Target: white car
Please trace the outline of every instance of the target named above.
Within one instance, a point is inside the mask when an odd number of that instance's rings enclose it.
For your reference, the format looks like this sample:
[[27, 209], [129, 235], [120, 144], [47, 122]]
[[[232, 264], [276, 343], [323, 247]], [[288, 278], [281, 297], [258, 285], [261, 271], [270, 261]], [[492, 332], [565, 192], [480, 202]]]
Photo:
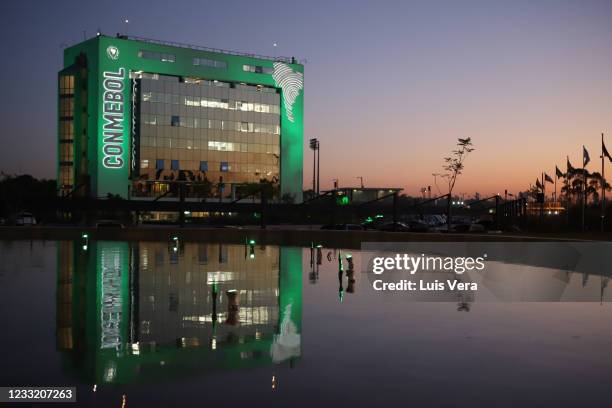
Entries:
[[36, 225], [36, 220], [34, 216], [30, 213], [24, 212], [22, 212], [17, 214], [15, 221], [15, 225], [18, 226], [29, 226]]

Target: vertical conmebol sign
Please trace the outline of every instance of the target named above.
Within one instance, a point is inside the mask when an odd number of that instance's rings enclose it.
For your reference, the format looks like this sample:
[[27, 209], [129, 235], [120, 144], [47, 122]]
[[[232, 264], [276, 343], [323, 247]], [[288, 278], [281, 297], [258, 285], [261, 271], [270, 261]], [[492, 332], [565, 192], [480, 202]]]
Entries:
[[130, 173], [130, 119], [131, 103], [129, 81], [129, 69], [125, 66], [124, 56], [117, 45], [107, 43], [102, 49], [100, 62], [98, 123], [97, 154], [98, 163], [97, 186], [97, 197], [104, 197], [110, 194], [128, 198], [128, 189]]
[[100, 303], [101, 307], [100, 314], [100, 348], [104, 349], [109, 348], [119, 348], [123, 342], [121, 326], [124, 318], [123, 311], [122, 286], [122, 267], [124, 262], [121, 252], [114, 248], [109, 248], [100, 245], [100, 282], [101, 296]]
[[104, 71], [103, 76], [103, 139], [102, 145], [103, 155], [103, 167], [111, 169], [122, 169], [126, 164], [124, 160], [124, 150], [123, 146], [125, 138], [124, 132], [125, 106], [124, 96], [125, 72], [125, 68], [119, 68], [116, 72], [110, 71]]
[[99, 349], [121, 349], [128, 340], [127, 331], [129, 320], [129, 277], [130, 273], [129, 266], [129, 245], [123, 242], [96, 241], [92, 247], [96, 254], [97, 280], [98, 291], [97, 303], [99, 331]]

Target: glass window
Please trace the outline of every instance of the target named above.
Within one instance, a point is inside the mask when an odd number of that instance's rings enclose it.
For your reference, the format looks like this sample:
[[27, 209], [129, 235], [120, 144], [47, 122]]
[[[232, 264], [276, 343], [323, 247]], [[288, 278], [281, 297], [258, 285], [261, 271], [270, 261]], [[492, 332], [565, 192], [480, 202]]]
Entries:
[[68, 120], [64, 119], [59, 121], [61, 122], [59, 124], [60, 128], [60, 140], [73, 140], [74, 132], [74, 124], [72, 120]]
[[144, 159], [142, 160], [141, 161], [141, 169], [145, 169], [149, 168], [149, 161], [148, 159]]
[[[210, 88], [214, 86], [226, 86], [225, 82], [164, 75], [155, 80], [142, 75], [142, 99], [149, 99], [142, 106], [140, 113], [140, 156], [137, 165], [143, 165], [143, 160], [148, 160], [148, 168], [141, 169], [141, 175], [149, 180], [163, 180], [162, 171], [172, 170], [175, 175], [179, 171], [191, 170], [199, 173], [200, 177], [211, 172], [215, 180], [221, 175], [229, 188], [235, 184], [258, 182], [261, 177], [265, 177], [277, 183], [280, 169], [279, 148], [280, 119], [279, 114], [280, 94], [270, 87], [272, 94], [261, 94], [269, 88], [233, 83], [231, 92], [225, 88]], [[70, 106], [67, 102], [65, 111], [70, 111]], [[68, 129], [59, 133], [73, 133]], [[228, 108], [236, 113], [230, 116]], [[194, 191], [187, 194], [198, 194]], [[142, 194], [149, 194], [148, 190]]]
[[64, 76], [60, 76], [59, 85], [60, 91], [60, 95], [65, 96], [73, 95], [74, 93], [74, 76], [72, 75], [62, 75]]
[[145, 59], [158, 60], [164, 62], [175, 62], [176, 58], [174, 54], [156, 52], [143, 50], [138, 51], [138, 57]]
[[67, 165], [60, 165], [60, 185], [64, 188], [69, 188], [72, 186], [73, 182], [73, 170], [71, 166]]
[[227, 62], [223, 61], [204, 58], [193, 58], [193, 65], [196, 66], [202, 66], [211, 68], [222, 69], [227, 69]]
[[175, 56], [172, 54], [162, 53], [160, 58], [162, 62], [175, 62]]
[[72, 142], [73, 141], [66, 141], [60, 143], [60, 162], [72, 162], [74, 159], [74, 146]]
[[269, 67], [258, 66], [252, 65], [243, 65], [243, 71], [256, 73], [260, 73], [271, 74], [274, 72], [273, 68]]

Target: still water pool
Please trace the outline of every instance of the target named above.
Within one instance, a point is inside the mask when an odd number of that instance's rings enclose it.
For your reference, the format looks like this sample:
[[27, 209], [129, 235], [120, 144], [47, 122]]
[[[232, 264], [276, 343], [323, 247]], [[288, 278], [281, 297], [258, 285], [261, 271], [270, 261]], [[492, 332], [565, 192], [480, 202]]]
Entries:
[[[414, 301], [399, 293], [382, 293], [372, 289], [372, 277], [361, 271], [362, 253], [351, 251], [356, 271], [339, 273], [338, 257], [348, 251], [322, 247], [318, 265], [309, 248], [209, 243], [142, 242], [83, 242], [0, 241], [1, 386], [77, 386], [77, 403], [68, 406], [132, 407], [167, 406], [406, 406], [611, 407], [610, 379], [612, 375], [612, 307], [607, 303], [608, 277], [534, 268], [532, 272], [546, 302], [498, 301], [482, 302], [450, 298], [439, 301]], [[491, 290], [487, 282], [525, 274], [524, 266], [506, 266], [493, 277], [477, 276], [473, 280]], [[589, 301], [573, 302], [549, 296], [567, 289], [577, 298], [583, 290]]]

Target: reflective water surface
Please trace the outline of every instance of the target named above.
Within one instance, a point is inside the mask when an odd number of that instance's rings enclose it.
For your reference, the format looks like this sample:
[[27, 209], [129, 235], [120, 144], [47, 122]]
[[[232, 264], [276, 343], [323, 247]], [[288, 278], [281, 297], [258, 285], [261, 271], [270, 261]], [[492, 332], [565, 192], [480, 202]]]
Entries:
[[[167, 242], [26, 242], [0, 242], [0, 307], [2, 318], [0, 385], [76, 385], [79, 406], [122, 406], [124, 395], [127, 406], [206, 406], [288, 406], [379, 406], [385, 404], [429, 406], [565, 406], [598, 407], [612, 405], [608, 379], [612, 374], [612, 308], [607, 301], [608, 277], [535, 267], [528, 269], [506, 264], [493, 273], [473, 278], [491, 292], [508, 290], [499, 281], [515, 282], [512, 291], [532, 280], [538, 284], [529, 288], [548, 302], [473, 302], [473, 295], [443, 298], [438, 302], [414, 302], [401, 293], [385, 294], [372, 290], [372, 277], [359, 269], [361, 254], [352, 250], [354, 269], [348, 261], [338, 262], [343, 250], [282, 247], [252, 243], [241, 245], [179, 242], [171, 239]], [[563, 302], [561, 292], [597, 301]]]

